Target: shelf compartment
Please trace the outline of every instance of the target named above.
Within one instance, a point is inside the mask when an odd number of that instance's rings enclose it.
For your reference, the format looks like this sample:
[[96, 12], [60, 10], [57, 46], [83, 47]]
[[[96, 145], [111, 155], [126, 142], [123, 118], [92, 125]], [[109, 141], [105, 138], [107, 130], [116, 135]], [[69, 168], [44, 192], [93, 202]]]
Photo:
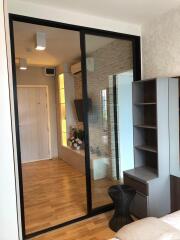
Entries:
[[143, 148], [143, 150], [135, 147], [134, 149], [134, 153], [136, 161], [135, 164], [135, 168], [142, 167], [148, 167], [155, 170], [157, 173], [158, 171], [158, 154], [154, 152], [149, 151], [145, 151]]
[[155, 125], [139, 124], [135, 124], [137, 125], [134, 125], [134, 127], [145, 129], [152, 129], [156, 130], [157, 128], [157, 126]]
[[157, 153], [157, 147], [153, 146], [145, 145], [138, 145], [134, 147], [139, 150], [146, 151], [154, 153]]
[[134, 105], [139, 106], [143, 106], [156, 105], [156, 102], [135, 102]]
[[136, 82], [133, 86], [133, 95], [134, 103], [156, 103], [156, 81], [152, 80], [148, 81], [141, 81], [141, 84], [136, 84]]
[[133, 110], [133, 119], [134, 125], [144, 125], [157, 126], [157, 110], [156, 105], [150, 104], [152, 105], [134, 105]]
[[[154, 152], [153, 149], [157, 149], [157, 131], [153, 129], [153, 130], [149, 128], [143, 128], [135, 127], [134, 130], [134, 140], [135, 146], [142, 146], [146, 148], [147, 146], [150, 147], [151, 151]], [[151, 148], [152, 145], [152, 150]]]

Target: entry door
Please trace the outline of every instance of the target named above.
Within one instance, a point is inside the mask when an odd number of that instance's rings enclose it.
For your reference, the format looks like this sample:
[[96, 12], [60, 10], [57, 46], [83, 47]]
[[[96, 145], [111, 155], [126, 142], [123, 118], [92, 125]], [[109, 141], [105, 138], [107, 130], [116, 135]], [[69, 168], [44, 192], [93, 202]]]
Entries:
[[18, 86], [18, 100], [19, 122], [20, 135], [21, 155], [22, 163], [30, 162], [39, 160], [50, 159], [50, 135], [48, 105], [48, 95], [47, 88], [43, 86], [36, 87], [30, 86]]

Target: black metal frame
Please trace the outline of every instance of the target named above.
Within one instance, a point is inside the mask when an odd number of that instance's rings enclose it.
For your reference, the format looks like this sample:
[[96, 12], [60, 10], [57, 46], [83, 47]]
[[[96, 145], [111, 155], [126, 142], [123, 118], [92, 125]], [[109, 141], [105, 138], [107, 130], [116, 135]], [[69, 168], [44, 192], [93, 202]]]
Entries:
[[116, 171], [116, 175], [118, 181], [120, 179], [119, 162], [119, 154], [118, 137], [118, 125], [117, 121], [118, 123], [117, 110], [117, 92], [116, 79], [116, 75], [113, 75], [113, 99], [114, 115], [114, 128], [115, 140], [114, 138], [115, 142], [115, 149]]
[[[87, 110], [88, 100], [87, 83], [86, 60], [86, 56], [85, 35], [88, 34], [92, 35], [108, 37], [112, 38], [128, 40], [132, 41], [133, 51], [133, 67], [134, 81], [141, 80], [141, 60], [140, 41], [140, 37], [132, 35], [114, 32], [91, 28], [63, 23], [47, 20], [18, 15], [13, 14], [9, 14], [10, 37], [11, 43], [12, 65], [13, 81], [14, 103], [15, 115], [16, 137], [17, 146], [18, 166], [19, 184], [20, 194], [21, 216], [22, 227], [23, 239], [28, 239], [47, 232], [85, 219], [90, 217], [113, 209], [113, 204], [109, 204], [98, 208], [92, 209], [91, 181], [90, 168], [90, 163], [89, 140], [88, 115]], [[24, 204], [23, 191], [22, 169], [21, 166], [21, 154], [20, 145], [19, 126], [18, 109], [17, 96], [17, 89], [15, 57], [14, 34], [13, 25], [13, 21], [16, 21], [34, 24], [51, 27], [64, 29], [69, 30], [78, 31], [80, 34], [81, 60], [82, 71], [83, 87], [84, 122], [85, 136], [85, 157], [86, 179], [87, 205], [87, 215], [81, 217], [76, 219], [71, 220], [61, 224], [54, 226], [26, 235], [25, 230]]]
[[86, 79], [87, 72], [86, 71], [86, 56], [85, 52], [86, 48], [85, 41], [85, 35], [82, 30], [80, 33], [80, 38], [81, 54], [81, 63], [82, 75], [83, 99], [84, 99], [83, 103], [83, 107], [84, 111], [83, 114], [84, 114], [83, 118], [84, 122], [85, 138], [85, 157], [86, 175], [86, 184], [87, 202], [87, 213], [91, 213], [92, 209], [92, 203], [91, 184], [90, 165], [90, 161], [89, 142], [89, 134], [88, 119], [88, 115], [86, 110], [88, 105], [88, 97], [87, 84], [87, 80], [84, 81], [84, 79]]

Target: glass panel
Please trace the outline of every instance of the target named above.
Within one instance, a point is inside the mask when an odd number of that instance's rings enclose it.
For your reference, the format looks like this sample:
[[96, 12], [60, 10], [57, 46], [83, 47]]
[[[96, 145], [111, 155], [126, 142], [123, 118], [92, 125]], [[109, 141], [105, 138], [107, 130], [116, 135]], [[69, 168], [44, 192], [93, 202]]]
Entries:
[[[16, 64], [17, 92], [18, 97], [19, 125], [23, 187], [25, 222], [25, 234], [29, 234], [40, 231], [78, 218], [87, 215], [86, 183], [84, 141], [83, 110], [82, 87], [82, 79], [81, 72], [71, 72], [72, 65], [80, 63], [81, 59], [79, 32], [20, 22], [13, 22], [14, 30]], [[47, 47], [44, 51], [37, 52], [34, 48], [34, 37], [37, 32], [44, 32], [46, 37]], [[26, 58], [28, 65], [25, 71], [20, 70], [19, 61], [21, 57]], [[46, 66], [56, 66], [54, 72], [54, 68], [46, 68]], [[76, 100], [77, 106], [74, 105]]]
[[120, 40], [104, 37], [86, 35], [87, 82], [88, 92], [88, 97], [91, 104], [88, 109], [89, 131], [90, 158], [92, 190], [92, 204], [94, 209], [112, 202], [107, 192], [110, 185], [118, 184], [123, 182], [123, 171], [134, 167], [133, 152], [133, 138], [132, 115], [132, 86], [133, 76], [132, 45], [131, 41]]

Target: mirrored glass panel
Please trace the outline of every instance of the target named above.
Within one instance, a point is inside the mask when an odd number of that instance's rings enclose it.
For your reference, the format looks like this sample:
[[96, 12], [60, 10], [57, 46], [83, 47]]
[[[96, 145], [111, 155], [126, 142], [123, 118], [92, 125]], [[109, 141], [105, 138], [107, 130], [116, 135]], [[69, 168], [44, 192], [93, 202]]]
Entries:
[[84, 141], [84, 133], [82, 105], [82, 91], [81, 60], [80, 41], [79, 32], [14, 21], [14, 30], [17, 90], [19, 121], [20, 146], [21, 150], [21, 161], [23, 181], [25, 227], [26, 235], [44, 229], [78, 218], [87, 214], [85, 164]]
[[89, 129], [89, 138], [90, 156], [91, 174], [92, 196], [92, 202], [93, 208], [95, 208], [111, 203], [112, 201], [108, 195], [108, 188], [115, 184], [123, 183], [123, 171], [134, 167], [133, 150], [133, 134], [132, 111], [132, 91], [133, 71], [132, 42], [130, 41], [91, 35], [86, 35], [86, 60], [87, 82], [89, 105], [88, 113]]

